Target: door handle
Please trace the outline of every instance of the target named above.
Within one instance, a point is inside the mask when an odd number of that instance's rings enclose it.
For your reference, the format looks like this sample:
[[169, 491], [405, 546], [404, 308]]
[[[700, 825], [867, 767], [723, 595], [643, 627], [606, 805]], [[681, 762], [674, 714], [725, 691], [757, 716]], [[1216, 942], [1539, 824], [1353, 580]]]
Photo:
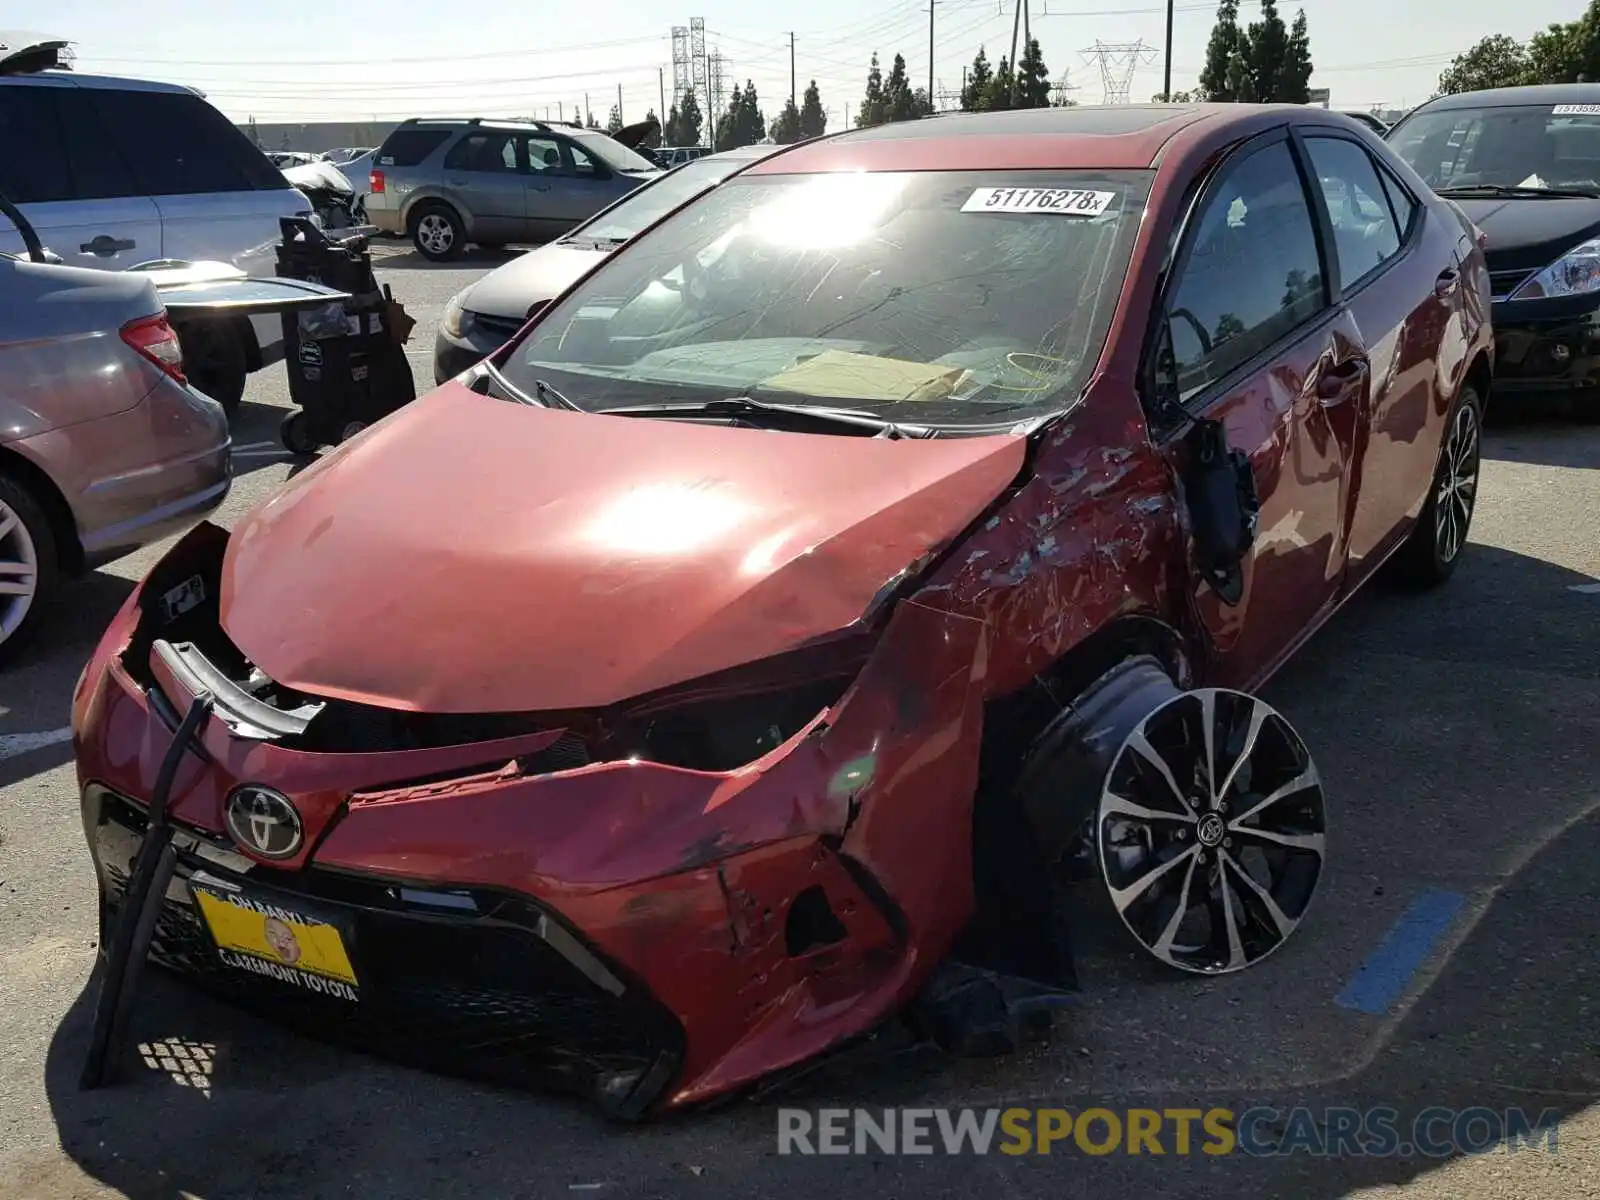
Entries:
[[80, 252], [101, 257], [110, 257], [121, 251], [136, 249], [136, 241], [132, 239], [118, 239], [102, 234], [88, 242], [80, 244]]
[[1459, 282], [1460, 274], [1456, 268], [1447, 268], [1438, 275], [1434, 284], [1434, 291], [1436, 296], [1443, 298], [1451, 294]]
[[469, 181], [464, 178], [446, 176], [446, 182], [451, 185], [460, 187], [468, 185]]
[[1369, 365], [1366, 358], [1358, 356], [1338, 362], [1326, 361], [1317, 378], [1316, 391], [1319, 399], [1326, 404], [1339, 403], [1352, 397], [1368, 375]]

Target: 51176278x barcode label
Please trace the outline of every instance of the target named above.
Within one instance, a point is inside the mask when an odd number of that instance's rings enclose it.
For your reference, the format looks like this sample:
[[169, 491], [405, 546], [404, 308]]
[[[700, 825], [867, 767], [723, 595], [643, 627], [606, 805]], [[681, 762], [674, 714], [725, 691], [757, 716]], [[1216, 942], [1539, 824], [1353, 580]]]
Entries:
[[1105, 213], [1116, 198], [1116, 193], [1096, 190], [1023, 187], [983, 187], [975, 190], [962, 207], [961, 212], [1044, 213], [1068, 216], [1095, 217]]

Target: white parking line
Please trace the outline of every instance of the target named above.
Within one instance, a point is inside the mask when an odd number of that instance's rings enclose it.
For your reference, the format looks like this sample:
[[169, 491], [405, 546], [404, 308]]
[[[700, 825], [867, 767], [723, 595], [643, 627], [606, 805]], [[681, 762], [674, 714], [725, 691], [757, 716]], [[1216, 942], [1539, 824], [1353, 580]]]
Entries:
[[0, 763], [12, 757], [71, 740], [72, 730], [69, 726], [50, 731], [42, 732], [7, 734], [0, 734]]
[[281, 449], [279, 443], [268, 440], [241, 445], [237, 445], [232, 448], [232, 453], [236, 455], [267, 450], [274, 450]]
[[1581, 594], [1600, 595], [1600, 581], [1582, 585], [1573, 585], [1568, 589]]

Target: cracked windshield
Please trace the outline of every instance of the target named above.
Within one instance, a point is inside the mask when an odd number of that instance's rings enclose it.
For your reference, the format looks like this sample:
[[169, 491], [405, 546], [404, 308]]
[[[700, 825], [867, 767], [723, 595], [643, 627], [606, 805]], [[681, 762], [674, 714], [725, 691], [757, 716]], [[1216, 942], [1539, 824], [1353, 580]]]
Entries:
[[883, 419], [953, 426], [1008, 423], [1062, 409], [1076, 399], [1096, 361], [1113, 313], [1149, 187], [1148, 172], [1039, 172], [991, 171], [752, 177], [736, 180], [647, 234], [578, 289], [515, 350], [504, 369], [509, 382], [532, 395], [543, 382], [586, 410], [665, 402], [698, 402], [733, 396], [870, 413]]

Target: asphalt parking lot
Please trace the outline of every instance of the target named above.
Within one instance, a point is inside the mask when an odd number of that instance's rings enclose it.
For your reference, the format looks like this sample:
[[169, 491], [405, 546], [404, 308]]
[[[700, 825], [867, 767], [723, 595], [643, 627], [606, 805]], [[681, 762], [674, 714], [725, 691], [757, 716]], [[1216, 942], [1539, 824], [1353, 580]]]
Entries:
[[[51, 646], [0, 676], [0, 1197], [88, 1197], [781, 1196], [1151, 1195], [1178, 1196], [1593, 1196], [1600, 1177], [1600, 502], [1600, 427], [1498, 416], [1488, 439], [1472, 549], [1444, 591], [1418, 596], [1376, 587], [1350, 605], [1271, 685], [1266, 695], [1306, 736], [1330, 792], [1330, 866], [1312, 916], [1283, 952], [1245, 974], [1206, 981], [1163, 973], [1109, 942], [1091, 947], [1081, 1002], [1061, 1018], [1047, 1043], [1009, 1060], [960, 1063], [886, 1037], [758, 1100], [640, 1128], [616, 1128], [579, 1105], [428, 1076], [305, 1041], [194, 995], [165, 977], [150, 978], [135, 1021], [141, 1059], [117, 1089], [79, 1093], [95, 954], [94, 897], [64, 728], [73, 681], [104, 624], [162, 547], [111, 565], [76, 587], [51, 626]], [[1393, 1107], [1404, 1116], [1432, 1107], [1561, 1112], [1558, 1147], [1443, 1158], [1204, 1155], [1088, 1155], [1064, 1142], [1049, 1156], [808, 1157], [777, 1154], [778, 1107], [965, 1107]], [[253, 376], [235, 431], [238, 480], [217, 520], [228, 526], [285, 480], [293, 463], [275, 441], [288, 396], [282, 367]], [[440, 268], [391, 243], [380, 250], [379, 275], [418, 321], [409, 350], [420, 391], [431, 387], [432, 336], [446, 299], [502, 258], [480, 255]]]

